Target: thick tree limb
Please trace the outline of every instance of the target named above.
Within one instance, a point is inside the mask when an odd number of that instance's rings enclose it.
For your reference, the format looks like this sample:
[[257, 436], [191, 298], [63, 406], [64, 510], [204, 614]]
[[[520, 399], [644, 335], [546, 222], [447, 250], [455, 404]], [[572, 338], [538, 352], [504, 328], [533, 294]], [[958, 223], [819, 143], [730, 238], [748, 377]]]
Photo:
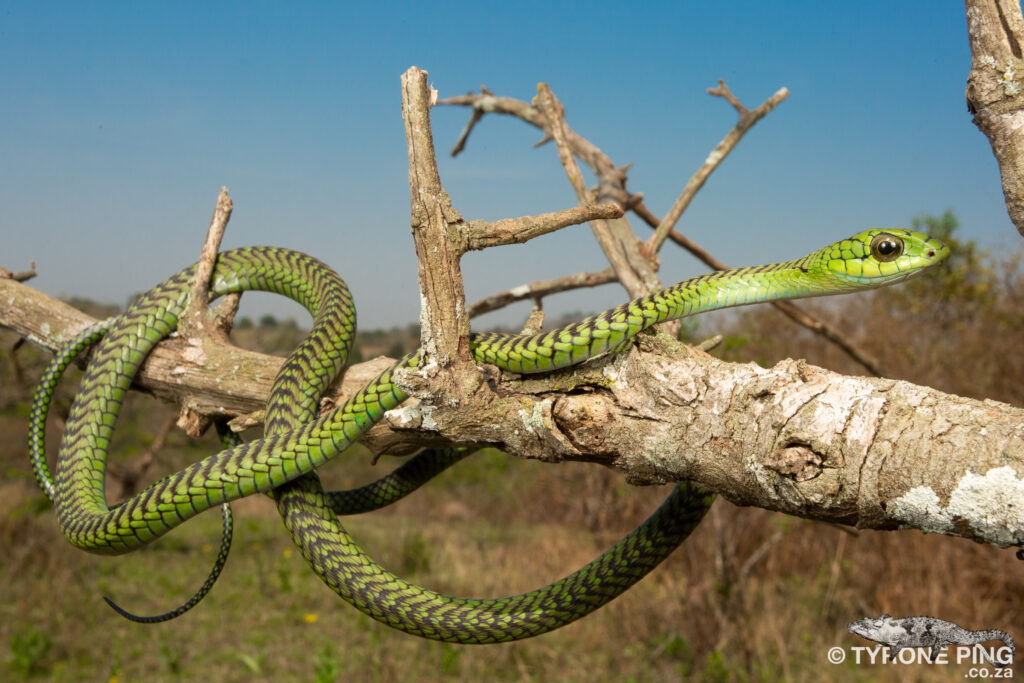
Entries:
[[469, 322], [465, 312], [465, 297], [459, 260], [461, 253], [455, 250], [448, 238], [449, 227], [462, 222], [462, 217], [452, 205], [450, 197], [442, 187], [436, 164], [430, 121], [430, 110], [437, 93], [427, 83], [427, 72], [411, 66], [402, 76], [402, 110], [408, 148], [411, 209], [411, 226], [417, 257], [421, 299], [421, 324], [423, 348], [427, 355], [443, 366], [468, 358], [468, 348], [464, 343], [469, 331]]
[[1024, 91], [1024, 59], [1021, 54], [1024, 43], [1024, 21], [1019, 0], [965, 0], [968, 34], [972, 56], [971, 70], [967, 80], [966, 95], [969, 112], [974, 115], [974, 123], [988, 138], [1000, 169], [1003, 191], [1009, 215], [1019, 232], [1024, 236]]
[[[157, 345], [146, 361], [136, 381], [136, 386], [166, 401], [177, 404], [188, 403], [195, 412], [206, 417], [232, 417], [246, 415], [262, 410], [283, 359], [230, 346], [204, 347], [177, 335]], [[76, 334], [97, 320], [66, 304], [28, 286], [6, 279], [0, 279], [0, 327], [8, 328], [44, 349], [54, 352]], [[353, 393], [380, 372], [389, 362], [385, 359], [377, 359], [348, 368], [341, 381], [336, 383], [333, 395], [338, 396], [338, 387], [346, 395]]]
[[[742, 505], [754, 505], [805, 517], [875, 529], [914, 528], [1005, 546], [1024, 543], [1024, 410], [997, 402], [966, 399], [900, 381], [843, 376], [797, 361], [785, 361], [771, 368], [721, 362], [677, 343], [666, 336], [642, 335], [638, 350], [547, 376], [527, 378], [492, 371], [488, 390], [468, 393], [460, 406], [410, 402], [389, 413], [362, 441], [375, 452], [405, 452], [422, 443], [490, 444], [530, 458], [600, 462], [621, 471], [635, 484], [691, 478]], [[178, 338], [160, 343], [141, 371], [138, 384], [175, 403], [186, 401], [209, 416], [248, 412], [262, 407], [281, 359], [225, 346], [220, 354], [201, 353]], [[0, 324], [51, 350], [91, 322], [91, 318], [18, 282], [0, 279]], [[391, 361], [378, 359], [349, 368], [334, 396], [341, 400], [355, 391]], [[436, 379], [416, 377], [425, 392]]]

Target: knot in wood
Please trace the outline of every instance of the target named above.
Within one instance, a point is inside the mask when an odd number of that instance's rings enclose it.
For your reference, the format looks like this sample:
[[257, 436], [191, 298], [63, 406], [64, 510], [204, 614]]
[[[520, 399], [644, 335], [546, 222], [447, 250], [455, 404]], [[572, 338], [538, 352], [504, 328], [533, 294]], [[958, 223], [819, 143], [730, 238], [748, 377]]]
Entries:
[[793, 443], [774, 450], [765, 457], [763, 463], [765, 467], [797, 482], [807, 481], [815, 478], [821, 474], [823, 457], [806, 444]]

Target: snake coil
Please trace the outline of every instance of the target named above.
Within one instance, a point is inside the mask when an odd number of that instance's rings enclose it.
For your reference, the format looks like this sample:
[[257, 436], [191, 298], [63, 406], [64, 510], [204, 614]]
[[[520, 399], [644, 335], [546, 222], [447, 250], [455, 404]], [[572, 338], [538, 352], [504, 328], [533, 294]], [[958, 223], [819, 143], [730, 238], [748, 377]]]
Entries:
[[[146, 294], [112, 324], [98, 344], [73, 405], [58, 456], [53, 490], [57, 517], [63, 534], [73, 545], [93, 552], [113, 554], [130, 551], [155, 539], [206, 509], [259, 492], [272, 494], [290, 533], [314, 571], [345, 600], [383, 623], [419, 636], [452, 642], [481, 643], [523, 639], [561, 627], [607, 603], [645, 575], [686, 538], [710, 506], [714, 495], [692, 484], [680, 483], [653, 516], [590, 564], [549, 586], [518, 596], [493, 599], [467, 599], [441, 595], [406, 582], [381, 568], [358, 547], [336, 518], [346, 511], [344, 497], [325, 493], [314, 470], [343, 451], [407, 396], [393, 381], [394, 369], [419, 367], [419, 351], [407, 355], [329, 413], [316, 418], [318, 399], [342, 368], [355, 336], [354, 309], [347, 286], [332, 270], [310, 256], [274, 247], [249, 247], [219, 254], [210, 289], [215, 295], [248, 290], [276, 291], [304, 305], [315, 317], [311, 333], [287, 359], [275, 381], [267, 407], [264, 438], [223, 450], [155, 483], [112, 509], [105, 504], [104, 485], [107, 449], [121, 404], [135, 374], [154, 345], [173, 331], [185, 306], [195, 267], [179, 272]], [[474, 334], [469, 345], [476, 360], [516, 373], [551, 372], [627, 348], [638, 333], [656, 324], [710, 310], [770, 300], [819, 296], [870, 289], [899, 282], [945, 260], [949, 249], [936, 239], [904, 229], [869, 230], [789, 262], [716, 272], [688, 280], [567, 326], [535, 335]], [[45, 390], [37, 394], [34, 411], [50, 398]], [[39, 482], [46, 489], [47, 473]]]

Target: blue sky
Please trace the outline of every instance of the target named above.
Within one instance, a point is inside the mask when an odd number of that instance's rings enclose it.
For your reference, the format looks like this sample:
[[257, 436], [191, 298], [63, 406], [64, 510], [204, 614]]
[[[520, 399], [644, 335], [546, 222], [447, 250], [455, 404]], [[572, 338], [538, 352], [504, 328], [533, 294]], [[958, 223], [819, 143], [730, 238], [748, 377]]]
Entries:
[[[633, 162], [629, 185], [660, 215], [736, 118], [729, 105], [704, 93], [720, 77], [751, 108], [784, 85], [790, 98], [752, 130], [710, 181], [677, 226], [729, 264], [748, 265], [790, 258], [867, 227], [908, 224], [915, 215], [955, 210], [965, 233], [992, 249], [1014, 248], [1020, 240], [1005, 214], [996, 165], [986, 140], [972, 124], [962, 95], [970, 59], [962, 4], [950, 2], [739, 2], [729, 3], [379, 3], [371, 9], [335, 3], [6, 3], [0, 11], [0, 265], [19, 270], [35, 259], [41, 275], [31, 283], [45, 292], [120, 302], [196, 259], [219, 187], [228, 186], [236, 208], [224, 245], [275, 244], [310, 252], [335, 267], [352, 286], [363, 329], [405, 324], [419, 318], [415, 261], [409, 230], [406, 155], [400, 108], [399, 75], [413, 64], [425, 69], [442, 98], [487, 85], [496, 93], [529, 100], [540, 81], [549, 82], [567, 109], [568, 123], [620, 163]], [[443, 181], [464, 217], [492, 219], [557, 210], [576, 202], [552, 148], [531, 149], [538, 131], [505, 116], [484, 120], [458, 159], [447, 155], [468, 115], [462, 108], [436, 108], [432, 119]], [[530, 243], [469, 254], [463, 261], [469, 300], [535, 279], [606, 267], [588, 228], [581, 225]], [[623, 301], [623, 289], [611, 286], [549, 299], [548, 312], [595, 311]], [[702, 272], [695, 260], [666, 244], [660, 273], [666, 285]], [[243, 312], [301, 316], [298, 310], [267, 295], [249, 296]], [[526, 308], [480, 318], [479, 326], [522, 321]], [[646, 238], [648, 228], [634, 220], [636, 233]]]

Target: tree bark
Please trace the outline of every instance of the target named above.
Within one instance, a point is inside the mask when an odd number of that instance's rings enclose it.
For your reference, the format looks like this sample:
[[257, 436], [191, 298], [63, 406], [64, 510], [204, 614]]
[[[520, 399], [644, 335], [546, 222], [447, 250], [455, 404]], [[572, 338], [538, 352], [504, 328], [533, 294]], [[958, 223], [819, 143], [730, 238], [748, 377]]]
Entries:
[[988, 138], [1000, 169], [1003, 192], [1009, 215], [1019, 232], [1024, 236], [1024, 92], [1024, 60], [1021, 53], [1024, 40], [1024, 21], [1019, 0], [965, 0], [968, 34], [972, 57], [971, 69], [967, 80], [966, 95], [969, 112], [974, 115], [974, 123]]

